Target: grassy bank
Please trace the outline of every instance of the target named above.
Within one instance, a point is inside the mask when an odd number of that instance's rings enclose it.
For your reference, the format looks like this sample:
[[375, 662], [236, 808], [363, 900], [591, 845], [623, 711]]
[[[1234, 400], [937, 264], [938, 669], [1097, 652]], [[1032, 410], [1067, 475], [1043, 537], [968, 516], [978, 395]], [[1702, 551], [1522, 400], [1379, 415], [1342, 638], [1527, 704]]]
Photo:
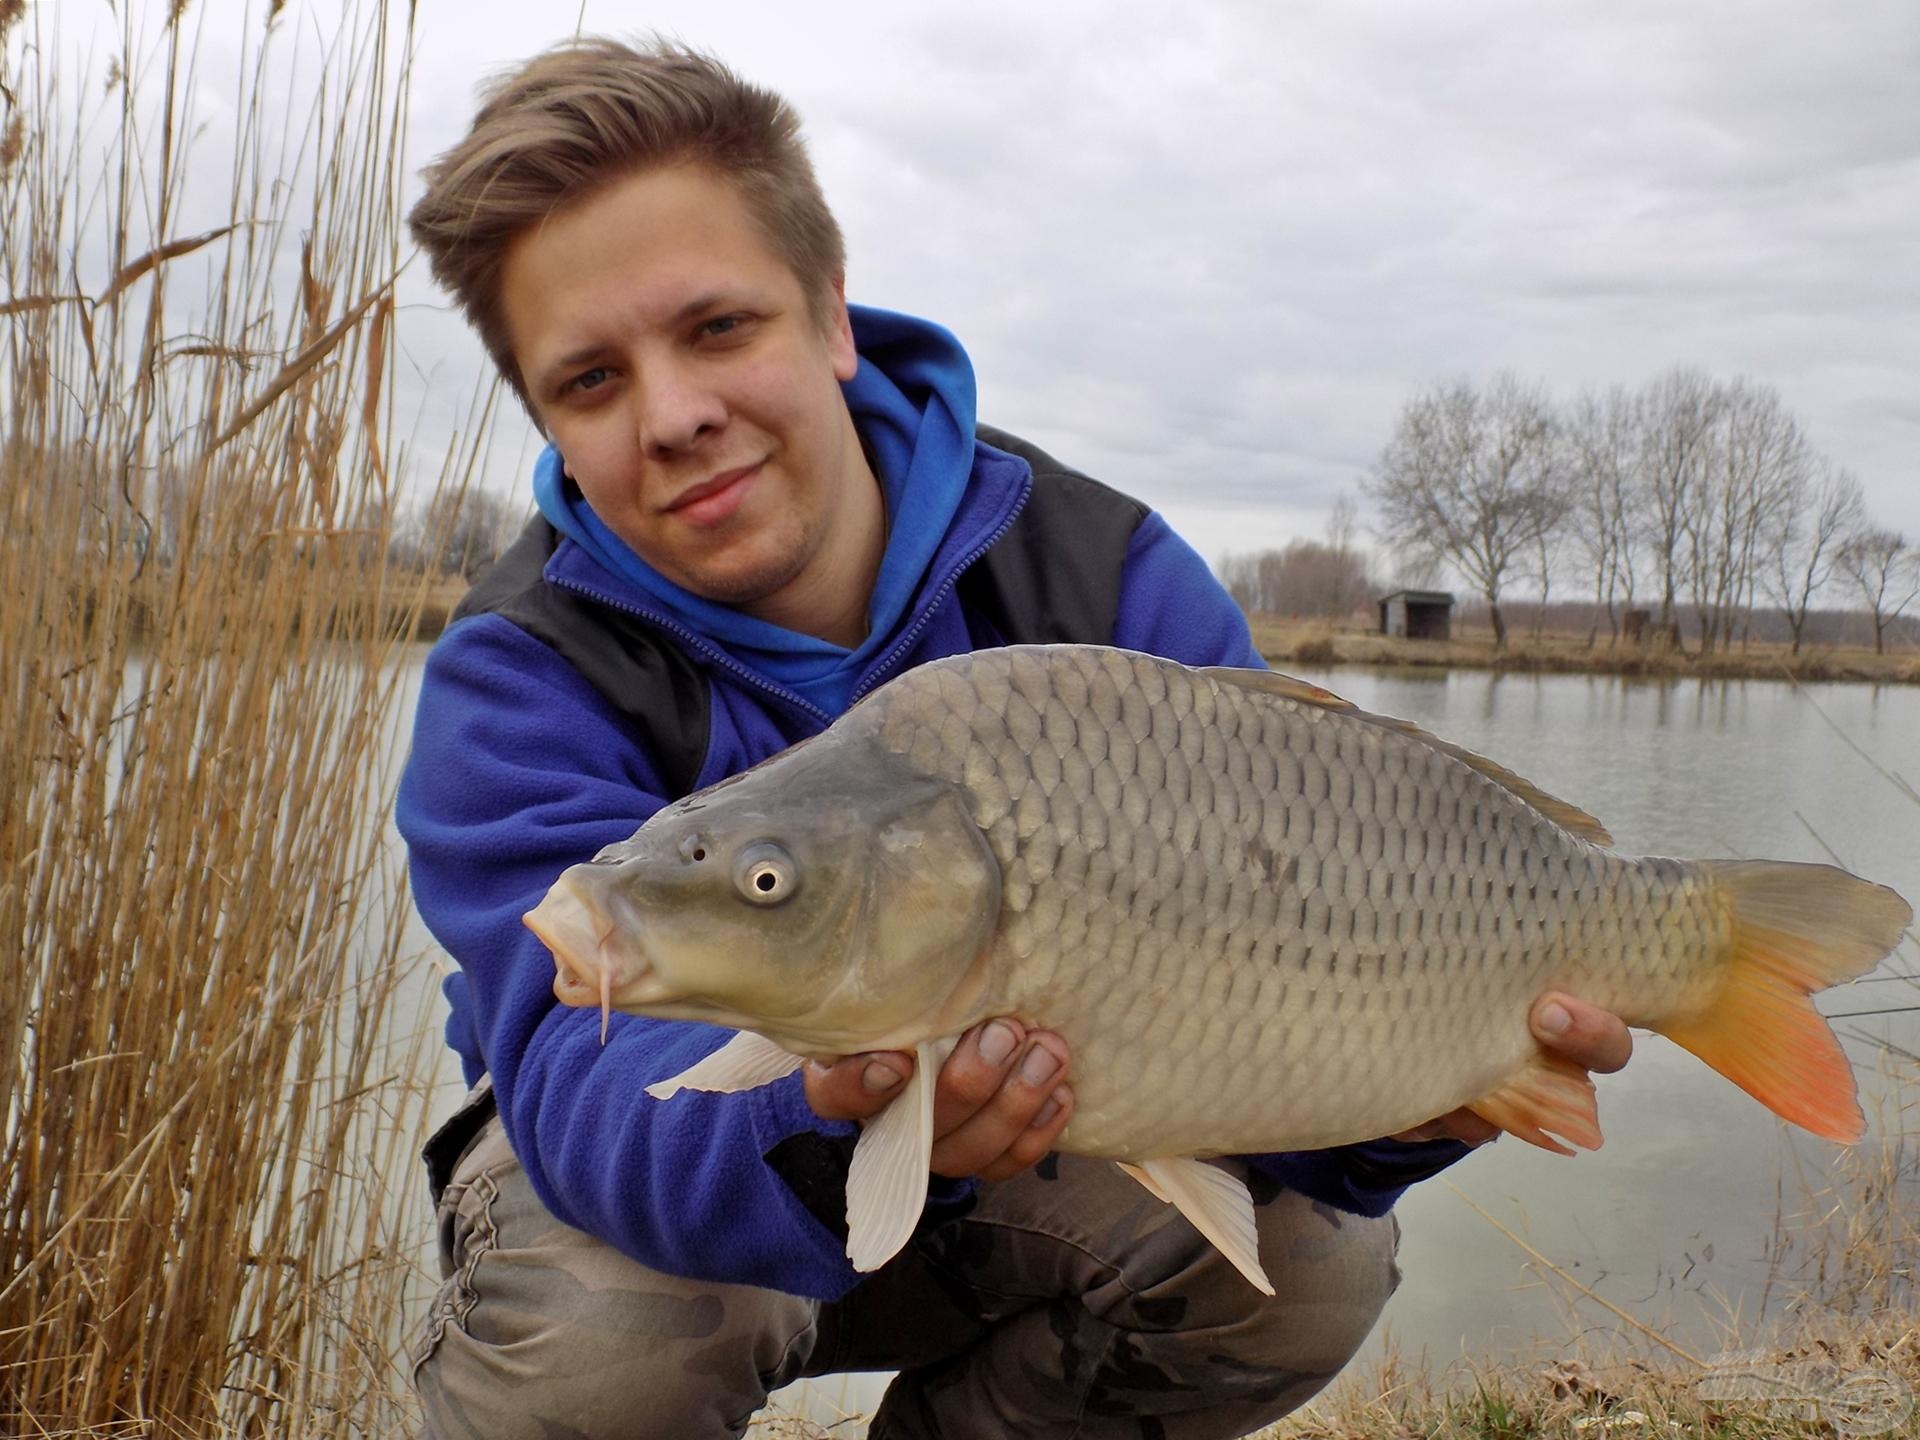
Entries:
[[1356, 627], [1335, 627], [1326, 622], [1257, 615], [1251, 620], [1256, 647], [1274, 666], [1379, 665], [1476, 668], [1529, 673], [1594, 673], [1653, 678], [1752, 679], [1920, 684], [1920, 654], [1901, 650], [1881, 655], [1863, 647], [1807, 647], [1795, 656], [1785, 644], [1760, 643], [1706, 656], [1660, 644], [1587, 643], [1585, 635], [1514, 633], [1505, 649], [1495, 649], [1491, 629], [1457, 625], [1447, 641], [1399, 639]]
[[1609, 1440], [1702, 1437], [1706, 1440], [1802, 1440], [1821, 1435], [1913, 1435], [1912, 1395], [1920, 1394], [1920, 1347], [1910, 1313], [1848, 1323], [1810, 1323], [1765, 1342], [1689, 1358], [1673, 1356], [1591, 1364], [1575, 1357], [1527, 1363], [1462, 1363], [1439, 1373], [1390, 1359], [1363, 1376], [1344, 1376], [1310, 1408], [1261, 1433], [1260, 1440]]

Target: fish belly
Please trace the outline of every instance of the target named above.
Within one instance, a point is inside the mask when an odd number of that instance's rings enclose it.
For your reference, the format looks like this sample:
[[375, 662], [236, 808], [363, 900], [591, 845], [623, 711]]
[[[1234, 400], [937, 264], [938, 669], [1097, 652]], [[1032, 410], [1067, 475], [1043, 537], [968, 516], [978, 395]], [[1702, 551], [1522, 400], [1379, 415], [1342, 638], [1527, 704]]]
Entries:
[[1728, 925], [1708, 879], [1687, 862], [1628, 858], [1578, 838], [1435, 742], [1354, 712], [1308, 704], [1141, 655], [1076, 646], [984, 652], [895, 695], [876, 727], [883, 744], [960, 783], [1002, 869], [1002, 913], [985, 1013], [1011, 1013], [1061, 1033], [1072, 1048], [1076, 1111], [1061, 1148], [1124, 1159], [1315, 1148], [1391, 1134], [1487, 1094], [1516, 1073], [1534, 1051], [1525, 1013], [1542, 990], [1566, 987], [1636, 1023], [1711, 1000]]

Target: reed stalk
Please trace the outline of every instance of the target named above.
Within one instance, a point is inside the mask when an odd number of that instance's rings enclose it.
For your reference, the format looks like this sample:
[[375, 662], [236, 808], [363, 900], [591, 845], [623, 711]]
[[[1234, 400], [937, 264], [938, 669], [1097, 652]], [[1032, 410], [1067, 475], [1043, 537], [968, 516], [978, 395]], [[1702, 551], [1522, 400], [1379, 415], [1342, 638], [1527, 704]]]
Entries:
[[[0, 3], [0, 627], [0, 1347], [0, 1433], [146, 1436], [395, 1434], [411, 1428], [395, 1346], [423, 1217], [387, 1187], [411, 1188], [424, 1104], [419, 1026], [394, 1008], [406, 982], [404, 867], [385, 826], [399, 757], [407, 636], [426, 582], [387, 563], [395, 480], [411, 462], [395, 435], [392, 379], [411, 8], [378, 0], [350, 6], [320, 50], [258, 6], [242, 36], [238, 83], [198, 75], [194, 7], [98, 6], [116, 29], [106, 73], [84, 72], [59, 24], [81, 9]], [[466, 451], [425, 468], [449, 475], [471, 461]]]

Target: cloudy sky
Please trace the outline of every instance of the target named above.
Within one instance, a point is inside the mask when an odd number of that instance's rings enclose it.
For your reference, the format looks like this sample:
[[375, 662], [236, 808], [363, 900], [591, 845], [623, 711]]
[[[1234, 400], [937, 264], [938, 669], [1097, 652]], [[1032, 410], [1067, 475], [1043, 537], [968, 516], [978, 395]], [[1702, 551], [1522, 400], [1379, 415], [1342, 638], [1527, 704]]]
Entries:
[[[797, 4], [760, 0], [583, 0], [581, 26], [615, 34], [652, 26], [713, 51], [795, 101], [850, 247], [850, 297], [941, 319], [969, 346], [980, 378], [983, 415], [1158, 506], [1208, 557], [1321, 533], [1329, 504], [1368, 470], [1408, 395], [1436, 381], [1512, 367], [1568, 396], [1581, 387], [1640, 382], [1679, 362], [1774, 385], [1828, 455], [1857, 472], [1879, 519], [1920, 534], [1920, 8], [1911, 0], [1673, 0], [1157, 3], [1153, 0]], [[565, 8], [495, 0], [421, 0], [410, 156], [415, 169], [465, 128], [477, 81], [571, 31]], [[414, 267], [406, 342], [426, 432], [470, 389], [480, 355]], [[519, 427], [510, 425], [494, 475], [503, 489], [519, 464]]]

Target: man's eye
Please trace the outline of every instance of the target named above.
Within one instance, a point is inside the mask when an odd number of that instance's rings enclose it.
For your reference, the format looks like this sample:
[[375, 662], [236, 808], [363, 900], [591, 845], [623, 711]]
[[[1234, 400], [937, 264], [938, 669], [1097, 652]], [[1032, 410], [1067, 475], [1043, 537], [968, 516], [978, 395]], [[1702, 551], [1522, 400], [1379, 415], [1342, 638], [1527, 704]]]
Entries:
[[743, 317], [736, 315], [726, 315], [712, 318], [702, 323], [700, 330], [704, 336], [717, 337], [726, 335], [738, 330], [743, 323]]
[[606, 381], [610, 372], [604, 367], [594, 367], [572, 378], [566, 386], [569, 391], [580, 392], [589, 391], [597, 388]]

